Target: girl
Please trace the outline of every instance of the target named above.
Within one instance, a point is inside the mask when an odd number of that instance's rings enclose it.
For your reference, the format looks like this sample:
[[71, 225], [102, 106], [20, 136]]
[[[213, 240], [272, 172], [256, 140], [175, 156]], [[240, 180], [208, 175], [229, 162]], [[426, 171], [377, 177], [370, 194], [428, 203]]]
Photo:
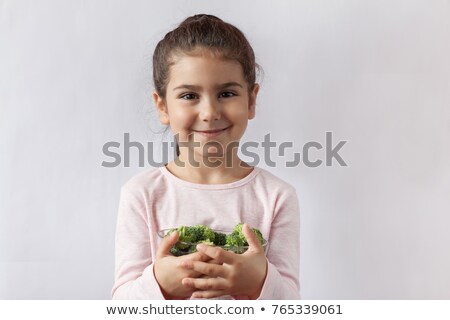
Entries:
[[[252, 167], [239, 159], [237, 147], [250, 119], [254, 118], [259, 85], [255, 81], [255, 58], [252, 48], [240, 30], [212, 15], [199, 14], [188, 18], [159, 42], [153, 55], [153, 73], [155, 88], [153, 95], [161, 123], [170, 127], [177, 140], [177, 156], [175, 160], [159, 168], [150, 168], [129, 180], [122, 188], [116, 231], [116, 259], [115, 282], [112, 291], [113, 299], [182, 299], [205, 298], [236, 299], [299, 299], [299, 207], [295, 188], [262, 168]], [[236, 254], [217, 247], [198, 245], [198, 252], [179, 257], [170, 254], [170, 247], [177, 242], [179, 235], [175, 232], [161, 240], [157, 234], [159, 230], [181, 226], [202, 224], [218, 230], [231, 230], [238, 222], [247, 222], [242, 229], [250, 247], [244, 254]], [[267, 255], [249, 226], [259, 229], [269, 244]]]

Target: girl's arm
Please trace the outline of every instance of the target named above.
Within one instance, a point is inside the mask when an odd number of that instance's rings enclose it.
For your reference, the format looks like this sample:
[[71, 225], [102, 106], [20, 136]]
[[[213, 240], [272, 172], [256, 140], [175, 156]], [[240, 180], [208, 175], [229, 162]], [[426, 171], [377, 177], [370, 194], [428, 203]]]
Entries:
[[[176, 231], [170, 236], [163, 239], [154, 255], [150, 243], [150, 231], [149, 224], [144, 203], [144, 197], [140, 196], [138, 190], [124, 186], [121, 191], [121, 196], [116, 231], [116, 259], [115, 282], [112, 292], [113, 299], [184, 299], [190, 297], [193, 290], [183, 286], [181, 281], [185, 277], [198, 277], [202, 275], [198, 272], [187, 270], [179, 266], [182, 261], [209, 261], [209, 257], [199, 252], [175, 258], [170, 252], [170, 248], [179, 239]], [[155, 260], [151, 259], [155, 255]]]
[[300, 299], [299, 269], [300, 253], [300, 217], [298, 197], [295, 188], [291, 187], [285, 193], [280, 194], [275, 211], [271, 227], [267, 257], [268, 264], [267, 275], [259, 299], [282, 300], [293, 300]]
[[152, 253], [150, 243], [148, 222], [146, 217], [144, 203], [124, 186], [121, 191], [116, 229], [115, 242], [115, 282], [111, 293], [113, 299], [165, 299], [161, 291], [154, 275], [154, 264], [152, 258]]

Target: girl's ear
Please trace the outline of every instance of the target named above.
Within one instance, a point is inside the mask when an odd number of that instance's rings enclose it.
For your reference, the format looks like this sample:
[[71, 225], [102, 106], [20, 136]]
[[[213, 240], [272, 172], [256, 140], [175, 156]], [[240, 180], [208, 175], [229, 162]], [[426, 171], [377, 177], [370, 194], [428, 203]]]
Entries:
[[256, 110], [255, 112], [256, 106], [256, 101], [257, 95], [259, 91], [259, 84], [255, 83], [255, 84], [251, 93], [249, 97], [248, 112], [248, 118], [249, 120], [254, 118], [255, 116]]
[[169, 117], [167, 109], [167, 106], [163, 98], [159, 96], [157, 92], [155, 90], [153, 93], [153, 97], [157, 110], [158, 110], [160, 122], [165, 125], [169, 125], [170, 124]]

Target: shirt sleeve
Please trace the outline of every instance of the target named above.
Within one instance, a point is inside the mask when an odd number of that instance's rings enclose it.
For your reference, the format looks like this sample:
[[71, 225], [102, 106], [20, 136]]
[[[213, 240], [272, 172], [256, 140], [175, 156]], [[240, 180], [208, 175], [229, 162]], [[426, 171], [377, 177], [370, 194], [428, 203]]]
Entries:
[[295, 188], [291, 187], [288, 191], [278, 197], [275, 208], [274, 217], [272, 223], [267, 254], [267, 258], [268, 266], [266, 278], [260, 295], [258, 300], [296, 300], [301, 299], [300, 295], [299, 272], [300, 248], [300, 214], [298, 197]]
[[123, 185], [121, 191], [115, 237], [115, 282], [111, 292], [112, 298], [120, 300], [127, 299], [146, 299], [153, 300], [164, 299], [164, 297], [154, 275], [148, 221], [144, 204], [142, 199], [134, 194]]

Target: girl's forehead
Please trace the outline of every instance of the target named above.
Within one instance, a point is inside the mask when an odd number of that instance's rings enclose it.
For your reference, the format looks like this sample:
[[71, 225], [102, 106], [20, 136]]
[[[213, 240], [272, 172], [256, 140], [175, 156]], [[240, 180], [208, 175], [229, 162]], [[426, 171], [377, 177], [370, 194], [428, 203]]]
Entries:
[[221, 82], [223, 81], [228, 82], [232, 81], [245, 83], [242, 68], [238, 61], [209, 56], [183, 56], [178, 58], [170, 68], [169, 81], [172, 85], [176, 85], [176, 83], [201, 82], [205, 82], [216, 81]]
[[187, 69], [191, 68], [208, 67], [228, 68], [233, 66], [234, 67], [240, 67], [240, 63], [238, 61], [210, 55], [183, 55], [175, 58], [171, 67], [172, 68], [181, 69], [179, 68]]

